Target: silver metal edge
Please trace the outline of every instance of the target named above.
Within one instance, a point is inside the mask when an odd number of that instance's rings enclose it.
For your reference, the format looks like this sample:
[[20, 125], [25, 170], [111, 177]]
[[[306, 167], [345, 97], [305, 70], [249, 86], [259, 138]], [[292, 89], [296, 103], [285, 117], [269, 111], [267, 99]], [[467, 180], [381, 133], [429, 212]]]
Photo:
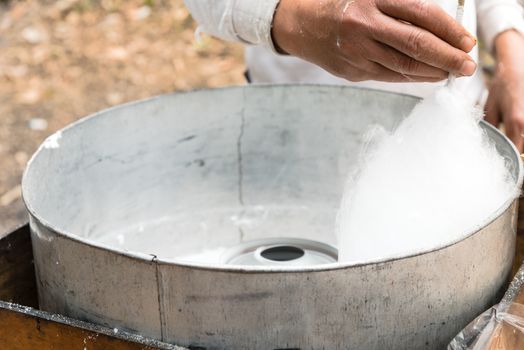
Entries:
[[[511, 205], [516, 199], [509, 199], [484, 222], [476, 226], [464, 236], [449, 243], [443, 244], [436, 247], [411, 254], [359, 262], [326, 264], [310, 267], [293, 267], [289, 266], [283, 267], [253, 266], [248, 267], [238, 266], [214, 266], [203, 264], [183, 262], [173, 259], [162, 259], [150, 254], [120, 250], [110, 246], [91, 241], [68, 232], [63, 232], [38, 215], [25, 198], [25, 183], [28, 170], [36, 157], [44, 147], [43, 142], [27, 163], [22, 178], [22, 199], [30, 215], [44, 226], [68, 239], [82, 243], [95, 248], [113, 252], [148, 262], [154, 261], [159, 264], [180, 266], [213, 271], [248, 273], [264, 273], [313, 272], [330, 271], [352, 267], [358, 267], [368, 265], [378, 265], [394, 261], [408, 259], [447, 248], [465, 240], [479, 232], [480, 228], [487, 226], [501, 216]], [[364, 90], [407, 97], [420, 101], [420, 98], [409, 94], [390, 92], [375, 89], [354, 87], [339, 85], [305, 84], [259, 84], [250, 86], [240, 85], [218, 88], [206, 88], [165, 94], [119, 105], [100, 111], [82, 118], [58, 131], [63, 133], [91, 119], [103, 117], [110, 111], [146, 103], [156, 99], [166, 98], [173, 95], [190, 94], [200, 91], [205, 91], [249, 89], [259, 89], [279, 87], [317, 87], [331, 90], [335, 88], [342, 90]], [[504, 135], [494, 127], [482, 120], [481, 124], [496, 131], [514, 151], [516, 156], [520, 154], [512, 142]], [[522, 187], [524, 172], [524, 168], [521, 158], [517, 157], [519, 166], [516, 184], [518, 188]]]

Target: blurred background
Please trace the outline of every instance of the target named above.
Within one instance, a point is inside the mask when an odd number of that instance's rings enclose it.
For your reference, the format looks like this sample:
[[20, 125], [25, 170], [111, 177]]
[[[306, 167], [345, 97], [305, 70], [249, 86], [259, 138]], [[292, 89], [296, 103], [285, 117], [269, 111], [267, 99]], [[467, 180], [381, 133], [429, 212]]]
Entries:
[[240, 45], [226, 43], [204, 36], [197, 41], [194, 34], [196, 26], [181, 0], [45, 0], [12, 1], [0, 0], [0, 235], [27, 218], [20, 195], [20, 182], [22, 173], [29, 158], [43, 140], [53, 132], [86, 115], [117, 104], [169, 92], [244, 83], [243, 49]]

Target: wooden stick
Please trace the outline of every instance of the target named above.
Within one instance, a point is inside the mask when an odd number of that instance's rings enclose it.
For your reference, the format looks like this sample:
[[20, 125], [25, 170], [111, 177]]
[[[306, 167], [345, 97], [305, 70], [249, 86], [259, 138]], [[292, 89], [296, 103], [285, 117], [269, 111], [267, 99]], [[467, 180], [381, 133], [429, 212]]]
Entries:
[[[456, 14], [456, 21], [460, 24], [462, 25], [464, 13], [465, 0], [458, 0], [458, 4]], [[448, 78], [447, 87], [451, 87], [453, 86], [456, 79], [455, 75], [450, 73]]]

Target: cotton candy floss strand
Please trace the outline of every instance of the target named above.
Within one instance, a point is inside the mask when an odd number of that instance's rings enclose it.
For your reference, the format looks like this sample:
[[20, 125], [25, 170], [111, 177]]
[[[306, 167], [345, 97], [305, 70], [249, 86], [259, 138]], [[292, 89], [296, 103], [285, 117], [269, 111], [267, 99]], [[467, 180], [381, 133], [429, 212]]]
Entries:
[[506, 203], [517, 196], [519, 192], [504, 161], [479, 124], [482, 114], [457, 90], [451, 85], [440, 89], [432, 96], [419, 103], [408, 117], [391, 133], [377, 127], [369, 132], [369, 141], [362, 153], [360, 165], [348, 180], [337, 220], [339, 255], [340, 262], [367, 262], [399, 257], [422, 252], [457, 241], [476, 230], [491, 217]]

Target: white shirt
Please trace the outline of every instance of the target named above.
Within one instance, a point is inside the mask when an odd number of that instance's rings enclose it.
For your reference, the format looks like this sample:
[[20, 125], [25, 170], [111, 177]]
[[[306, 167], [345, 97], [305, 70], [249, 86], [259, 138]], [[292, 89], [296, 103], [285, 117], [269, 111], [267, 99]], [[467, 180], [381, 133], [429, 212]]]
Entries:
[[[372, 81], [350, 82], [334, 76], [315, 65], [295, 57], [279, 55], [274, 50], [271, 38], [271, 28], [274, 12], [279, 0], [185, 0], [186, 5], [200, 25], [201, 30], [222, 39], [250, 44], [246, 50], [246, 64], [253, 83], [314, 83], [358, 86], [405, 93], [422, 97], [426, 96], [445, 83], [389, 83]], [[490, 50], [493, 48], [495, 37], [504, 30], [515, 29], [524, 34], [524, 14], [522, 7], [517, 0], [466, 0], [463, 25], [471, 33], [480, 35]], [[485, 88], [480, 69], [474, 76], [458, 79], [456, 85], [474, 101], [480, 101]], [[433, 0], [454, 18], [458, 0]], [[478, 63], [478, 50], [476, 46], [470, 55]], [[479, 25], [477, 30], [477, 20]]]

